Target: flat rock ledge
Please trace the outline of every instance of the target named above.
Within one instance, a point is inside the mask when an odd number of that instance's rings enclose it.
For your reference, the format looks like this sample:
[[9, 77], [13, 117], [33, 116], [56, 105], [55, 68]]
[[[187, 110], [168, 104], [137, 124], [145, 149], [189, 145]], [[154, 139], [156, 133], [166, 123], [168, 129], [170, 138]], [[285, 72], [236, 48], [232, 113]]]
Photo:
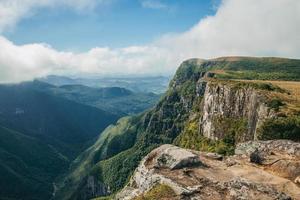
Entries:
[[[177, 196], [174, 200], [252, 200], [260, 199], [269, 200], [300, 200], [300, 189], [299, 180], [300, 172], [299, 143], [282, 140], [276, 141], [261, 141], [249, 142], [238, 145], [236, 155], [223, 158], [221, 155], [194, 151], [180, 148], [172, 145], [163, 145], [149, 153], [141, 162], [135, 171], [128, 185], [116, 195], [115, 199], [120, 200], [130, 200], [148, 191], [158, 184], [165, 184], [172, 188]], [[254, 152], [261, 156], [263, 161], [260, 163], [251, 162], [251, 156]], [[282, 169], [287, 167], [287, 171]], [[284, 174], [279, 172], [284, 170]]]

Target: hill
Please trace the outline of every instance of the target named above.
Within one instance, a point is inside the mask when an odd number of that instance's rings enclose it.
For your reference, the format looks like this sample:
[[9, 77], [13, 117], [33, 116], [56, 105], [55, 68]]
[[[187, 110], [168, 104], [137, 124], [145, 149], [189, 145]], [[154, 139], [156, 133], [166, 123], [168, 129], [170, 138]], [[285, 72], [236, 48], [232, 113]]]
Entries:
[[[258, 139], [264, 140], [269, 139], [291, 139], [295, 141], [300, 141], [299, 98], [294, 101], [288, 101], [294, 98], [294, 93], [281, 85], [256, 81], [243, 81], [248, 79], [276, 80], [281, 82], [287, 80], [299, 80], [300, 60], [273, 58], [230, 57], [209, 60], [197, 59], [188, 60], [182, 63], [170, 84], [169, 89], [156, 106], [143, 114], [117, 123], [115, 127], [106, 129], [95, 144], [92, 149], [87, 150], [88, 158], [83, 154], [79, 156], [73, 168], [67, 176], [64, 181], [60, 182], [56, 199], [88, 199], [93, 197], [109, 195], [117, 191], [124, 186], [142, 158], [153, 149], [161, 144], [170, 143], [186, 148], [198, 150], [215, 152], [226, 155], [232, 155], [237, 143]], [[263, 76], [248, 76], [262, 72]], [[239, 76], [227, 76], [238, 72]], [[114, 149], [107, 155], [108, 149]]]
[[50, 199], [53, 192], [53, 183], [58, 174], [62, 174], [68, 166], [69, 162], [69, 159], [61, 154], [54, 148], [43, 141], [6, 128], [1, 126], [0, 127], [0, 177], [1, 175], [0, 185], [1, 189], [0, 194], [1, 199], [37, 199]]
[[52, 196], [53, 188], [53, 183], [56, 177], [66, 171], [71, 161], [91, 143], [93, 143], [96, 137], [110, 124], [115, 122], [118, 118], [118, 116], [101, 110], [96, 108], [71, 101], [64, 98], [38, 91], [36, 88], [52, 88], [52, 86], [47, 84], [37, 84], [33, 87], [24, 82], [23, 84], [7, 85], [0, 85], [0, 157], [1, 163], [0, 171], [1, 177], [0, 182], [1, 190], [0, 194], [1, 198], [12, 199], [48, 199]]
[[135, 76], [129, 77], [90, 77], [72, 78], [61, 76], [52, 75], [45, 77], [37, 80], [44, 82], [54, 85], [58, 86], [69, 85], [82, 85], [94, 88], [105, 88], [116, 87], [125, 88], [134, 92], [139, 93], [151, 93], [160, 94], [166, 91], [169, 80], [169, 77], [160, 76], [156, 76], [134, 77]]
[[144, 111], [154, 106], [159, 99], [161, 95], [151, 93], [137, 92], [133, 92], [127, 89], [118, 87], [94, 88], [82, 85], [68, 85], [56, 86], [43, 82], [35, 80], [37, 81], [23, 83], [24, 87], [28, 87], [47, 94], [56, 96], [60, 97], [83, 104], [90, 106], [95, 107], [101, 110], [111, 113], [120, 117], [139, 113]]
[[20, 132], [27, 135], [49, 141], [49, 144], [61, 147], [63, 153], [71, 157], [77, 154], [86, 144], [88, 142], [98, 135], [102, 130], [115, 121], [118, 117], [109, 113], [90, 106], [84, 105], [55, 96], [43, 93], [30, 88], [25, 84], [18, 85], [0, 85], [0, 124], [6, 127]]

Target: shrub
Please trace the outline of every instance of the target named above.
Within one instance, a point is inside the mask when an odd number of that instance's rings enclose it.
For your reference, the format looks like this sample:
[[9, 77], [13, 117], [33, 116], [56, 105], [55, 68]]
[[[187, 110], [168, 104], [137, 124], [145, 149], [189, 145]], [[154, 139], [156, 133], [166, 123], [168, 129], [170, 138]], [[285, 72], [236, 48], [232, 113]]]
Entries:
[[273, 109], [275, 109], [275, 111], [278, 111], [280, 107], [285, 105], [282, 101], [281, 99], [276, 98], [271, 100], [267, 103], [267, 106]]
[[192, 121], [188, 123], [187, 123], [183, 132], [175, 139], [174, 144], [179, 146], [183, 148], [185, 148], [197, 150], [210, 152], [214, 152], [225, 155], [231, 155], [234, 153], [235, 139], [233, 134], [226, 134], [222, 140], [216, 141], [210, 139], [203, 136], [199, 133], [198, 125], [196, 121]]
[[137, 196], [139, 197], [134, 198], [134, 200], [149, 200], [166, 199], [175, 199], [173, 198], [177, 196], [176, 195], [173, 189], [167, 185], [162, 184], [158, 184], [155, 186], [143, 195]]
[[283, 139], [288, 139], [296, 141], [300, 141], [300, 116], [290, 116], [288, 117], [280, 117], [276, 119], [269, 119], [265, 121], [258, 131], [258, 138], [262, 140]]

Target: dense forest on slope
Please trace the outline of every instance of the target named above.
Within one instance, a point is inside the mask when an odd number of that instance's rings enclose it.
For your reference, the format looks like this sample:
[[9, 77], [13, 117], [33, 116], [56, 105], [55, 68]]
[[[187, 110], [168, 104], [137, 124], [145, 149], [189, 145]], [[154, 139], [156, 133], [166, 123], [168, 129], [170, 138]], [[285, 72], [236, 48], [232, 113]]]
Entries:
[[88, 106], [64, 99], [60, 97], [50, 95], [25, 87], [22, 85], [0, 85], [0, 124], [6, 127], [20, 132], [24, 134], [44, 140], [58, 149], [65, 155], [69, 157], [73, 157], [84, 148], [86, 144], [100, 133], [100, 131], [107, 127], [111, 123], [117, 120], [117, 116], [90, 106]]
[[[98, 196], [103, 196], [113, 193], [123, 187], [141, 159], [154, 148], [163, 143], [174, 143], [180, 146], [199, 150], [214, 151], [225, 154], [230, 154], [235, 146], [236, 142], [249, 140], [259, 137], [263, 139], [282, 138], [299, 140], [300, 130], [299, 115], [300, 107], [298, 99], [293, 98], [295, 94], [285, 89], [271, 83], [251, 83], [231, 80], [236, 79], [296, 80], [300, 80], [300, 60], [273, 58], [230, 57], [208, 60], [192, 59], [182, 63], [170, 84], [169, 90], [165, 94], [155, 108], [139, 116], [130, 118], [119, 122], [113, 127], [106, 129], [95, 144], [77, 159], [72, 170], [64, 181], [60, 182], [60, 189], [57, 195], [57, 199], [86, 199]], [[227, 113], [236, 120], [230, 120], [217, 111], [212, 120], [215, 136], [205, 136], [203, 130], [204, 102], [210, 99], [205, 99], [205, 95], [217, 96], [221, 92], [228, 93], [232, 106], [236, 105], [233, 101], [241, 94], [246, 95], [240, 102], [245, 115], [239, 115], [235, 113]], [[253, 116], [257, 111], [247, 107], [248, 100], [257, 109], [265, 109], [262, 118], [263, 125]], [[267, 134], [270, 130], [279, 131], [286, 130], [291, 132], [284, 135]], [[255, 73], [265, 73], [263, 77], [248, 76], [248, 72]], [[226, 76], [232, 71], [238, 72], [242, 76]], [[278, 98], [277, 103], [273, 101], [274, 97]], [[251, 118], [245, 118], [247, 112]], [[100, 186], [102, 190], [94, 190]], [[248, 126], [253, 126], [250, 131]], [[263, 117], [268, 118], [265, 122]], [[93, 184], [89, 182], [92, 178]], [[229, 105], [229, 109], [234, 108]], [[222, 129], [222, 133], [217, 132]], [[107, 150], [111, 151], [107, 155]], [[211, 139], [217, 137], [219, 139]]]
[[32, 88], [25, 84], [18, 84], [14, 85], [0, 85], [0, 155], [1, 165], [0, 172], [1, 198], [14, 199], [48, 199], [52, 196], [54, 179], [60, 174], [67, 170], [69, 163], [83, 150], [92, 143], [99, 134], [110, 124], [115, 122], [118, 118], [118, 116], [93, 107], [81, 104], [56, 96], [50, 95]]
[[61, 154], [53, 147], [47, 144], [47, 142], [23, 134], [0, 126], [0, 178], [1, 176], [0, 185], [1, 188], [0, 193], [1, 199], [48, 199], [52, 196], [53, 188], [53, 182], [57, 175], [62, 173], [68, 168], [69, 160], [68, 158]]

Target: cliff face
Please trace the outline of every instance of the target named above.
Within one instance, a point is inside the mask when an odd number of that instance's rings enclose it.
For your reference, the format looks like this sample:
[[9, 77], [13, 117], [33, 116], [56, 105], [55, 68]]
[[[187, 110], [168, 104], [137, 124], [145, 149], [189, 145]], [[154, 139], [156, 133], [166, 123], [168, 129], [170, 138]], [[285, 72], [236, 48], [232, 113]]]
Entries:
[[238, 141], [241, 142], [256, 139], [256, 131], [261, 124], [266, 119], [271, 117], [273, 112], [267, 107], [266, 103], [266, 99], [263, 94], [256, 90], [250, 87], [248, 88], [238, 88], [234, 85], [220, 83], [208, 82], [206, 85], [205, 92], [203, 98], [202, 117], [200, 121], [200, 132], [206, 137], [215, 140], [222, 139], [224, 136], [224, 130], [221, 123], [223, 119], [228, 119], [235, 120], [239, 119], [245, 121], [247, 128], [239, 136]]
[[178, 141], [184, 132], [185, 127], [191, 122], [196, 123], [197, 127], [195, 131], [198, 136], [202, 136], [214, 140], [221, 140], [230, 135], [235, 138], [235, 142], [241, 142], [258, 139], [257, 131], [266, 119], [274, 118], [277, 114], [276, 111], [267, 105], [268, 99], [267, 94], [273, 90], [262, 86], [239, 81], [220, 80], [213, 78], [217, 75], [213, 72], [210, 72], [211, 68], [211, 63], [200, 59], [192, 59], [182, 63], [174, 78], [170, 83], [170, 87], [165, 97], [154, 109], [146, 115], [145, 126], [151, 133], [162, 133], [173, 138], [177, 137]]

